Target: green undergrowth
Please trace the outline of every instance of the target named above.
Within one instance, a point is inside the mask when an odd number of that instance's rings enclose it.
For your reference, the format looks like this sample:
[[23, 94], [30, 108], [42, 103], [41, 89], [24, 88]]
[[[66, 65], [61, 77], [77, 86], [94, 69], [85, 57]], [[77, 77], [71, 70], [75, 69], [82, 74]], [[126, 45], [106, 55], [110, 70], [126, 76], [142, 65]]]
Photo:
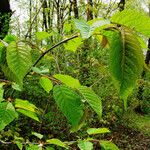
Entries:
[[139, 114], [132, 110], [127, 111], [123, 116], [123, 119], [124, 125], [128, 127], [141, 132], [146, 135], [150, 136], [150, 114], [146, 115], [143, 115]]

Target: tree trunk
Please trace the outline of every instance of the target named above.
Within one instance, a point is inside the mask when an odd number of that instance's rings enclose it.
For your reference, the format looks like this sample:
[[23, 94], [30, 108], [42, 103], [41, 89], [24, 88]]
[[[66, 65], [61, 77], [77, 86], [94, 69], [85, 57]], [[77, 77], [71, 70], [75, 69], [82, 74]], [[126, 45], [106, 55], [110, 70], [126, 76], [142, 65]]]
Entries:
[[11, 11], [9, 1], [7, 0], [1, 0], [0, 5], [0, 39], [2, 39], [7, 35], [9, 28], [9, 23], [11, 15]]

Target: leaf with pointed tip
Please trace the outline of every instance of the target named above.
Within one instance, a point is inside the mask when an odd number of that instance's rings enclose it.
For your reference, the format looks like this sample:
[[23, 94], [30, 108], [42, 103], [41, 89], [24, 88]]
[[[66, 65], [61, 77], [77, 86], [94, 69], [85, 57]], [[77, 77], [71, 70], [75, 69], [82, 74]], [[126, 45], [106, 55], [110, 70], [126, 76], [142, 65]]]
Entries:
[[132, 31], [127, 28], [122, 28], [120, 32], [110, 32], [109, 30], [109, 34], [107, 36], [109, 40], [110, 46], [110, 59], [109, 64], [110, 72], [112, 76], [114, 83], [116, 86], [119, 92], [120, 97], [124, 100], [124, 105], [126, 110], [127, 105], [126, 107], [127, 101], [126, 103], [127, 98], [134, 88], [135, 87], [136, 81], [141, 74], [143, 69], [144, 63], [144, 58], [142, 50], [139, 42], [136, 36]]
[[52, 90], [53, 86], [53, 84], [50, 79], [49, 79], [46, 77], [41, 77], [39, 81], [40, 84], [47, 93], [48, 93]]
[[54, 98], [56, 102], [60, 109], [66, 117], [69, 123], [71, 123], [71, 124], [73, 128], [79, 125], [80, 122], [83, 115], [83, 108], [82, 104], [81, 99], [76, 93], [77, 92], [75, 92], [71, 89], [65, 86], [59, 85], [58, 85], [54, 87], [53, 92]]
[[16, 77], [16, 81], [19, 85], [23, 83], [23, 79], [29, 70], [32, 64], [32, 63], [31, 59], [32, 60], [30, 52], [30, 50], [29, 46], [25, 45], [24, 43], [18, 42], [11, 42], [7, 48], [7, 49], [6, 55], [7, 61], [8, 66], [12, 72], [13, 72]]
[[0, 102], [0, 130], [4, 129], [5, 127], [6, 126], [16, 118], [18, 117], [18, 115], [16, 111], [15, 110], [14, 106], [10, 103], [6, 102], [2, 102], [1, 104]]
[[102, 106], [101, 99], [97, 96], [99, 95], [96, 95], [92, 89], [85, 86], [80, 86], [82, 87], [78, 88], [79, 91], [88, 104], [90, 105], [100, 118], [101, 118], [102, 114]]

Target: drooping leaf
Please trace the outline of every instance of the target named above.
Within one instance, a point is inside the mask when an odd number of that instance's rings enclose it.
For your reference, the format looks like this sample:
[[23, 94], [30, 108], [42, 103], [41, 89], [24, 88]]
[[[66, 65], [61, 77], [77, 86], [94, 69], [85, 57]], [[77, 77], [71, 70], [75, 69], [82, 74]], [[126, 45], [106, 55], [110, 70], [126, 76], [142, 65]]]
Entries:
[[67, 42], [68, 43], [64, 44], [65, 49], [73, 52], [76, 52], [77, 48], [82, 44], [83, 44], [82, 40], [79, 36], [78, 38], [76, 38]]
[[110, 133], [110, 130], [107, 128], [89, 128], [87, 131], [87, 132], [89, 135], [98, 134]]
[[122, 28], [121, 31], [122, 32], [111, 32], [111, 34], [109, 32], [109, 36], [111, 35], [111, 38], [108, 37], [110, 45], [110, 60], [109, 64], [110, 72], [113, 78], [115, 84], [119, 92], [120, 97], [124, 100], [124, 105], [126, 110], [126, 101], [129, 94], [131, 93], [135, 86], [136, 82], [136, 81], [141, 74], [143, 69], [144, 63], [144, 59], [140, 44], [134, 33], [132, 33], [132, 31], [126, 28]]
[[79, 88], [81, 85], [78, 79], [76, 79], [68, 75], [58, 74], [54, 75], [55, 78], [59, 80], [63, 83], [67, 85], [68, 87], [75, 88]]
[[135, 10], [131, 10], [125, 9], [124, 11], [118, 12], [112, 16], [111, 21], [111, 22], [127, 26], [131, 28], [136, 30], [136, 31], [141, 33], [146, 36], [150, 37], [150, 18], [147, 16], [143, 14], [142, 13]]
[[51, 139], [50, 139], [46, 141], [47, 143], [52, 144], [65, 148], [67, 148], [67, 145], [58, 139], [53, 139], [55, 138]]
[[16, 78], [16, 82], [19, 84], [22, 84], [24, 76], [26, 75], [30, 68], [32, 64], [30, 50], [29, 46], [25, 45], [24, 43], [18, 42], [11, 42], [7, 48], [6, 59], [7, 57], [7, 62], [8, 66], [10, 69], [15, 75], [17, 79]]
[[78, 144], [78, 148], [79, 146], [80, 150], [93, 150], [93, 144], [91, 142], [87, 141], [79, 141]]
[[101, 118], [102, 114], [102, 104], [101, 99], [97, 96], [99, 95], [96, 95], [92, 89], [85, 86], [82, 86], [78, 89], [79, 91], [82, 95], [83, 97], [89, 105], [90, 105], [100, 118]]
[[65, 86], [62, 86], [58, 85], [54, 87], [53, 92], [54, 98], [57, 104], [63, 113], [66, 117], [69, 123], [71, 123], [72, 127], [74, 127], [78, 126], [83, 115], [83, 109], [80, 97], [71, 89]]
[[14, 107], [11, 103], [3, 102], [1, 103], [0, 104], [0, 130], [4, 129], [6, 126], [16, 118], [18, 117], [18, 115], [14, 108]]
[[106, 141], [102, 140], [100, 141], [100, 145], [102, 149], [103, 150], [119, 150], [119, 149], [115, 144], [110, 141]]
[[53, 86], [53, 84], [51, 80], [46, 77], [41, 77], [39, 81], [40, 84], [47, 93], [48, 93], [52, 90]]

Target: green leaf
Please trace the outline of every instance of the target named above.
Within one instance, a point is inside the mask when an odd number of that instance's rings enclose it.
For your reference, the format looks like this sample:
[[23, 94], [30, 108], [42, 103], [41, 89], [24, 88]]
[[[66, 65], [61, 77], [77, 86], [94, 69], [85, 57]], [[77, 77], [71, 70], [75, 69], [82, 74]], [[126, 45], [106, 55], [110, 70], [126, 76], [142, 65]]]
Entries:
[[90, 33], [90, 25], [86, 24], [88, 23], [83, 20], [74, 19], [75, 24], [76, 28], [80, 31], [82, 38], [85, 39], [89, 38], [91, 36]]
[[30, 101], [20, 99], [16, 99], [15, 102], [15, 108], [24, 109], [28, 111], [35, 112], [37, 112], [35, 111], [39, 109], [34, 105], [29, 102]]
[[49, 73], [49, 69], [47, 68], [42, 68], [32, 67], [32, 70], [37, 73], [40, 74]]
[[22, 142], [18, 141], [15, 141], [16, 144], [19, 149], [20, 150], [24, 149], [23, 148], [23, 146]]
[[54, 87], [53, 92], [54, 98], [57, 104], [63, 113], [66, 117], [69, 123], [71, 123], [72, 127], [74, 127], [78, 126], [83, 115], [83, 108], [80, 97], [71, 89], [65, 86], [62, 86], [58, 85]]
[[110, 133], [110, 130], [107, 128], [89, 128], [87, 131], [87, 132], [89, 135], [98, 134]]
[[26, 146], [26, 150], [42, 150], [42, 146], [37, 145], [33, 144], [30, 144]]
[[51, 36], [52, 36], [52, 35], [44, 31], [40, 32], [38, 32], [36, 33], [36, 37], [38, 40], [42, 40], [47, 38]]
[[126, 28], [122, 28], [121, 31], [121, 33], [117, 32], [111, 32], [111, 37], [109, 32], [110, 39], [109, 37], [108, 37], [110, 45], [110, 60], [109, 64], [110, 72], [112, 76], [114, 83], [116, 86], [119, 92], [120, 97], [124, 100], [124, 105], [126, 110], [126, 103], [128, 95], [132, 92], [135, 86], [136, 82], [136, 81], [141, 74], [143, 69], [144, 63], [144, 59], [143, 52], [142, 52], [140, 44], [134, 33], [132, 33], [132, 31]]
[[37, 138], [42, 139], [43, 137], [43, 135], [39, 133], [35, 132], [32, 132], [32, 135], [36, 136]]
[[68, 43], [64, 44], [65, 49], [73, 52], [76, 52], [77, 48], [82, 44], [83, 44], [82, 40], [79, 36], [78, 38], [76, 38], [67, 42]]
[[78, 144], [78, 148], [79, 146], [80, 150], [93, 150], [93, 144], [91, 142], [87, 141], [79, 141]]
[[1, 103], [0, 104], [0, 130], [4, 129], [5, 127], [6, 126], [16, 118], [18, 117], [18, 115], [13, 106], [11, 103], [3, 102]]
[[110, 21], [106, 20], [99, 19], [95, 19], [88, 22], [86, 22], [83, 20], [74, 19], [75, 24], [76, 28], [80, 31], [81, 35], [82, 38], [85, 39], [89, 38], [94, 32], [97, 28], [99, 29], [103, 29], [105, 25], [111, 24], [110, 23]]
[[12, 42], [16, 41], [17, 39], [18, 38], [13, 35], [6, 35], [4, 39], [4, 41], [8, 43], [9, 44]]
[[68, 75], [58, 74], [57, 74], [53, 76], [55, 77], [55, 78], [59, 80], [63, 83], [69, 87], [74, 88], [79, 88], [81, 85], [78, 79], [76, 79]]
[[16, 81], [19, 85], [21, 84], [22, 86], [24, 76], [26, 75], [30, 68], [32, 64], [30, 50], [29, 46], [25, 45], [24, 43], [18, 42], [11, 42], [7, 48], [7, 55], [6, 53], [7, 62], [8, 66], [15, 75], [16, 77]]
[[83, 97], [89, 105], [90, 105], [100, 118], [101, 118], [102, 114], [102, 105], [101, 98], [98, 97], [98, 95], [96, 95], [92, 89], [85, 86], [82, 86], [78, 89], [79, 91], [82, 95]]
[[141, 33], [146, 36], [150, 37], [150, 18], [147, 16], [143, 14], [142, 13], [135, 10], [127, 10], [125, 9], [124, 11], [118, 12], [112, 16], [111, 22], [127, 26], [131, 28], [136, 30], [136, 31]]
[[22, 109], [16, 109], [16, 111], [22, 113], [22, 114], [31, 118], [39, 122], [39, 118], [38, 118], [36, 113], [34, 112]]
[[2, 42], [0, 42], [0, 64], [3, 63], [5, 58], [4, 59], [5, 55], [5, 50], [6, 48]]
[[17, 84], [16, 83], [12, 83], [12, 88], [18, 91], [22, 91], [22, 87], [21, 87]]
[[50, 79], [49, 79], [46, 77], [41, 77], [39, 81], [40, 84], [47, 93], [48, 93], [52, 90], [53, 86], [53, 84]]
[[4, 100], [3, 97], [4, 92], [3, 85], [5, 85], [4, 81], [3, 83], [2, 81], [0, 84], [0, 103]]
[[115, 144], [110, 141], [105, 141], [101, 140], [100, 143], [100, 147], [101, 145], [102, 150], [119, 150], [119, 149]]
[[54, 139], [50, 139], [46, 141], [47, 143], [52, 144], [65, 148], [67, 148], [67, 145], [58, 139], [52, 138]]

